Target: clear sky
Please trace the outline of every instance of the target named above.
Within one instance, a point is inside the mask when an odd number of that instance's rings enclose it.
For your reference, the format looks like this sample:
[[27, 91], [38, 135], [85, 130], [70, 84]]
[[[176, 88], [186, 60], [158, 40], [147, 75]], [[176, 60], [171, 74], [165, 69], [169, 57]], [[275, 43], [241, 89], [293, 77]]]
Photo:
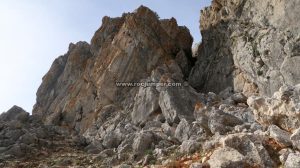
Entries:
[[0, 113], [6, 111], [14, 105], [21, 106], [30, 113], [35, 102], [37, 88], [41, 83], [43, 75], [47, 72], [55, 58], [67, 52], [67, 49], [70, 42], [85, 41], [89, 42], [95, 32], [101, 25], [102, 16], [108, 16], [112, 17], [121, 16], [122, 13], [132, 11], [141, 5], [145, 5], [159, 14], [160, 18], [168, 18], [175, 17], [179, 25], [186, 25], [190, 30], [195, 42], [199, 42], [201, 39], [199, 27], [200, 10], [204, 7], [209, 5], [211, 0], [1, 0], [0, 3], [0, 92]]

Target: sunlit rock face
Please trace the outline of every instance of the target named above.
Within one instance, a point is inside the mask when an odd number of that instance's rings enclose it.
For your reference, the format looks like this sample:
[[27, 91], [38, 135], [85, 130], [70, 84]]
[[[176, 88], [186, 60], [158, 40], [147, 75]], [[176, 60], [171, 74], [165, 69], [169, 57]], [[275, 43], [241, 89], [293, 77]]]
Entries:
[[79, 42], [75, 44], [70, 44], [68, 52], [55, 60], [48, 73], [43, 77], [43, 81], [37, 93], [37, 101], [33, 111], [33, 115], [42, 115], [46, 124], [56, 124], [73, 128], [78, 131], [84, 131], [96, 120], [98, 115], [105, 106], [113, 104], [121, 111], [125, 112], [133, 108], [135, 94], [136, 94], [139, 88], [127, 87], [117, 87], [115, 82], [137, 82], [148, 77], [155, 68], [162, 64], [166, 64], [172, 60], [175, 60], [185, 76], [188, 76], [192, 64], [191, 47], [193, 40], [187, 28], [178, 26], [175, 19], [165, 20], [159, 20], [157, 14], [147, 8], [142, 6], [132, 13], [127, 13], [118, 18], [103, 17], [102, 26], [96, 32], [90, 44], [83, 42]]
[[[299, 59], [299, 13], [300, 3], [295, 0], [268, 0], [259, 2], [254, 0], [213, 0], [212, 5], [201, 12], [201, 30], [203, 41], [192, 49], [193, 40], [187, 28], [178, 25], [174, 18], [160, 20], [154, 11], [142, 6], [132, 13], [127, 13], [117, 18], [103, 17], [102, 25], [95, 33], [90, 43], [84, 42], [70, 44], [68, 52], [55, 60], [37, 92], [37, 101], [31, 116], [21, 108], [16, 106], [0, 115], [0, 167], [19, 167], [20, 160], [25, 167], [73, 166], [88, 167], [142, 167], [146, 166], [159, 167], [265, 167], [299, 167], [300, 131], [300, 84]], [[144, 87], [152, 83], [181, 84], [176, 86], [153, 85]], [[117, 86], [116, 82], [132, 82], [125, 86]], [[145, 85], [128, 87], [137, 81]]]
[[299, 37], [300, 27], [299, 23], [300, 15], [298, 8], [300, 5], [300, 1], [280, 0], [268, 0], [257, 3], [255, 0], [214, 0], [212, 6], [208, 7], [201, 11], [200, 27], [203, 39], [201, 44], [198, 49], [198, 60], [190, 75], [189, 80], [190, 84], [199, 90], [207, 92], [210, 91], [219, 92], [230, 86], [236, 91], [241, 91], [248, 95], [256, 93], [263, 95], [271, 96], [276, 91], [284, 84], [293, 85], [300, 83], [300, 68], [295, 68], [300, 66]]
[[273, 124], [277, 125], [286, 130], [293, 131], [300, 127], [300, 120], [299, 122], [300, 114], [300, 86], [299, 84], [295, 86], [289, 86], [281, 87], [279, 91], [275, 92], [272, 97], [257, 97], [255, 96], [249, 97], [247, 102], [249, 106], [253, 111], [255, 115], [256, 120], [262, 124], [266, 125]]

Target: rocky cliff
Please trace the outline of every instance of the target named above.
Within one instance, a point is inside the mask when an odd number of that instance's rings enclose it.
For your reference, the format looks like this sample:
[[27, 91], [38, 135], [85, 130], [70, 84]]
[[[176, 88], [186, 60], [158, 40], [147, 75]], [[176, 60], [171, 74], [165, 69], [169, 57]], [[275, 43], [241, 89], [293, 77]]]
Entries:
[[178, 26], [175, 18], [160, 20], [156, 13], [143, 6], [131, 13], [126, 13], [118, 18], [103, 17], [101, 26], [95, 33], [90, 43], [84, 42], [69, 45], [69, 51], [55, 60], [37, 92], [37, 99], [31, 116], [22, 109], [16, 106], [0, 116], [0, 158], [2, 167], [66, 167], [70, 166], [97, 167], [137, 167], [141, 166], [164, 167], [209, 167], [213, 168], [252, 167], [300, 167], [300, 121], [300, 76], [298, 55], [300, 57], [299, 28], [299, 11], [300, 3], [296, 0], [267, 0], [259, 3], [253, 0], [214, 0], [211, 6], [201, 11], [200, 28], [203, 39], [200, 45], [192, 52], [193, 39], [186, 27]]
[[300, 80], [299, 75], [300, 75], [299, 64], [299, 28], [300, 26], [298, 21], [300, 16], [297, 9], [300, 5], [300, 2], [296, 0], [268, 0], [260, 2], [253, 0], [214, 0], [211, 6], [201, 11], [201, 22], [200, 27], [203, 38], [202, 42], [198, 50], [198, 60], [189, 78], [190, 84], [199, 90], [206, 92], [210, 91], [219, 92], [228, 87], [232, 87], [236, 91], [245, 93], [249, 95], [256, 92], [262, 95], [266, 95], [270, 96], [283, 85], [293, 85], [298, 84]]
[[159, 20], [157, 15], [146, 7], [140, 7], [135, 12], [126, 14], [119, 18], [114, 18], [104, 17], [102, 21], [102, 26], [96, 32], [90, 43], [80, 42], [76, 44], [70, 44], [68, 53], [56, 59], [49, 71], [43, 78], [43, 82], [37, 93], [37, 102], [33, 110], [33, 114], [38, 114], [44, 116], [45, 122], [51, 124], [65, 125], [80, 132], [84, 132], [99, 117], [107, 107], [113, 107], [112, 113], [119, 111], [129, 112], [133, 109], [134, 98], [138, 90], [136, 87], [117, 87], [115, 82], [139, 82], [148, 78], [153, 71], [161, 65], [176, 66], [179, 74], [187, 77], [191, 67], [191, 47], [193, 40], [187, 28], [178, 26], [175, 19], [165, 20]]

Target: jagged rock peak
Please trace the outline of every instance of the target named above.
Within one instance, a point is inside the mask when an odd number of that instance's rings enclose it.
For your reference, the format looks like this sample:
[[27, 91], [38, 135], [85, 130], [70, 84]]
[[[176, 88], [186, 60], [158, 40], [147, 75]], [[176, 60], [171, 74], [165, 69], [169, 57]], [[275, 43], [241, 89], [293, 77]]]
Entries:
[[[299, 78], [299, 32], [297, 28], [299, 1], [285, 0], [268, 0], [264, 1], [250, 0], [214, 0], [211, 6], [202, 11], [201, 21], [202, 43], [193, 48], [193, 55], [199, 59], [190, 74], [193, 62], [191, 50], [192, 38], [186, 28], [179, 26], [174, 18], [161, 20], [149, 9], [142, 6], [132, 13], [127, 13], [118, 18], [103, 17], [102, 26], [96, 31], [90, 45], [84, 41], [69, 45], [69, 51], [55, 60], [48, 73], [44, 76], [42, 84], [37, 93], [37, 102], [31, 117], [19, 107], [15, 107], [0, 116], [0, 167], [64, 167], [68, 166], [95, 167], [173, 167], [282, 167], [300, 167], [299, 151], [300, 147], [300, 91]], [[182, 85], [169, 87], [160, 85], [128, 87], [117, 86], [116, 82], [167, 83]], [[290, 84], [282, 87], [272, 97], [267, 96], [283, 84]], [[195, 88], [209, 93], [198, 93]], [[210, 91], [221, 92], [216, 94]]]
[[18, 119], [21, 116], [28, 117], [28, 113], [25, 110], [18, 106], [14, 105], [13, 107], [8, 110], [8, 111], [1, 114], [0, 117], [0, 121], [10, 121]]
[[[184, 26], [178, 26], [175, 18], [159, 20], [159, 16], [154, 12], [148, 8], [144, 6], [140, 6], [140, 7], [136, 9], [133, 13], [125, 13], [120, 17], [115, 18], [111, 18], [107, 16], [103, 17], [102, 22], [102, 26], [96, 32], [94, 36], [91, 41], [92, 50], [95, 54], [99, 50], [101, 45], [105, 45], [105, 43], [109, 43], [113, 41], [115, 35], [120, 32], [121, 27], [125, 28], [131, 26], [136, 26], [140, 28], [144, 28], [146, 30], [152, 29], [152, 30], [161, 32], [158, 35], [162, 34], [160, 29], [163, 28], [171, 38], [178, 41], [178, 45], [188, 53], [190, 54], [191, 47], [190, 47], [193, 42], [193, 39], [188, 29]], [[145, 25], [136, 25], [142, 23]]]
[[125, 111], [129, 112], [133, 107], [134, 98], [139, 88], [121, 87], [117, 87], [115, 82], [138, 82], [149, 77], [153, 70], [164, 64], [178, 68], [178, 73], [188, 78], [192, 65], [192, 57], [191, 48], [193, 39], [189, 31], [186, 27], [179, 26], [174, 18], [169, 19], [159, 20], [157, 14], [146, 7], [142, 6], [132, 13], [125, 13], [120, 17], [114, 18], [104, 17], [100, 28], [95, 32], [90, 45], [85, 42], [79, 42], [75, 44], [70, 44], [68, 52], [55, 60], [48, 73], [43, 77], [43, 81], [37, 93], [37, 101], [33, 110], [33, 114], [41, 115], [45, 123], [52, 124], [62, 125], [82, 132], [88, 129], [105, 107], [113, 105], [116, 111]]

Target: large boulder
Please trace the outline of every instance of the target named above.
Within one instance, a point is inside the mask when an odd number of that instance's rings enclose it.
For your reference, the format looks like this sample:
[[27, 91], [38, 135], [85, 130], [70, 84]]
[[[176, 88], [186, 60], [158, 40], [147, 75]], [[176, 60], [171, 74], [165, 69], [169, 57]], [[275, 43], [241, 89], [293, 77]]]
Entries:
[[298, 153], [299, 154], [294, 153], [290, 153], [288, 156], [286, 161], [285, 162], [284, 167], [287, 168], [298, 168], [300, 165], [300, 154]]
[[293, 146], [299, 150], [300, 150], [300, 128], [298, 128], [298, 129], [294, 131], [294, 132], [290, 137], [291, 143], [292, 141]]
[[208, 127], [209, 127], [211, 132], [214, 133], [225, 134], [230, 131], [237, 125], [241, 125], [243, 122], [243, 121], [233, 115], [226, 113], [220, 110], [212, 110], [209, 116], [208, 117]]
[[180, 151], [181, 153], [185, 153], [190, 154], [196, 152], [198, 149], [199, 151], [200, 146], [200, 143], [194, 140], [186, 140], [184, 141], [183, 141], [180, 147]]
[[227, 168], [240, 167], [244, 167], [246, 166], [245, 157], [240, 153], [236, 150], [232, 148], [226, 147], [224, 148], [220, 148], [214, 151], [209, 160], [208, 161], [209, 164], [211, 168]]
[[191, 121], [195, 120], [194, 115], [193, 117], [194, 109], [194, 108], [197, 102], [203, 102], [204, 100], [202, 94], [197, 93], [194, 89], [189, 86], [182, 86], [178, 87], [168, 87], [164, 90], [160, 92], [159, 99], [159, 104], [163, 114], [168, 122], [171, 123], [179, 123], [181, 119], [185, 119], [189, 121]]
[[223, 135], [233, 130], [235, 126], [243, 124], [243, 121], [237, 117], [231, 114], [224, 112], [221, 110], [213, 108], [208, 108], [206, 107], [202, 104], [198, 103], [196, 108], [195, 109], [194, 114], [197, 120], [200, 125], [205, 131], [208, 134], [214, 134], [218, 133], [222, 135]]
[[273, 161], [264, 145], [265, 145], [265, 138], [259, 135], [251, 134], [246, 134], [241, 133], [237, 134], [233, 134], [226, 136], [221, 139], [222, 146], [224, 147], [228, 147], [232, 148], [236, 150], [241, 154], [242, 154], [245, 160], [245, 163], [251, 167], [252, 166], [270, 167], [274, 167], [275, 165], [274, 161]]
[[138, 92], [136, 96], [135, 97], [135, 101], [132, 114], [132, 121], [137, 124], [143, 122], [147, 121], [151, 115], [153, 115], [156, 113], [161, 113], [158, 102], [159, 93], [156, 89], [155, 87], [140, 87]]
[[132, 145], [133, 152], [138, 156], [136, 157], [140, 157], [145, 154], [146, 154], [147, 150], [151, 149], [152, 142], [153, 144], [154, 142], [154, 137], [152, 133], [150, 132], [140, 132], [135, 135], [135, 138]]
[[175, 138], [176, 138], [180, 141], [182, 142], [189, 139], [189, 138], [191, 134], [191, 126], [187, 120], [186, 119], [182, 119], [178, 125], [175, 131], [175, 136], [174, 134]]
[[269, 131], [270, 137], [274, 138], [280, 145], [284, 147], [288, 147], [292, 145], [292, 141], [290, 139], [290, 133], [281, 129], [277, 126], [276, 125], [272, 125], [269, 127]]
[[248, 98], [247, 102], [249, 106], [253, 111], [256, 119], [259, 123], [266, 125], [272, 124], [277, 125], [287, 131], [291, 131], [300, 128], [300, 123], [299, 119], [300, 115], [300, 84], [295, 86], [284, 86], [280, 88], [278, 92], [274, 93], [272, 98], [262, 96], [262, 97], [253, 96]]

